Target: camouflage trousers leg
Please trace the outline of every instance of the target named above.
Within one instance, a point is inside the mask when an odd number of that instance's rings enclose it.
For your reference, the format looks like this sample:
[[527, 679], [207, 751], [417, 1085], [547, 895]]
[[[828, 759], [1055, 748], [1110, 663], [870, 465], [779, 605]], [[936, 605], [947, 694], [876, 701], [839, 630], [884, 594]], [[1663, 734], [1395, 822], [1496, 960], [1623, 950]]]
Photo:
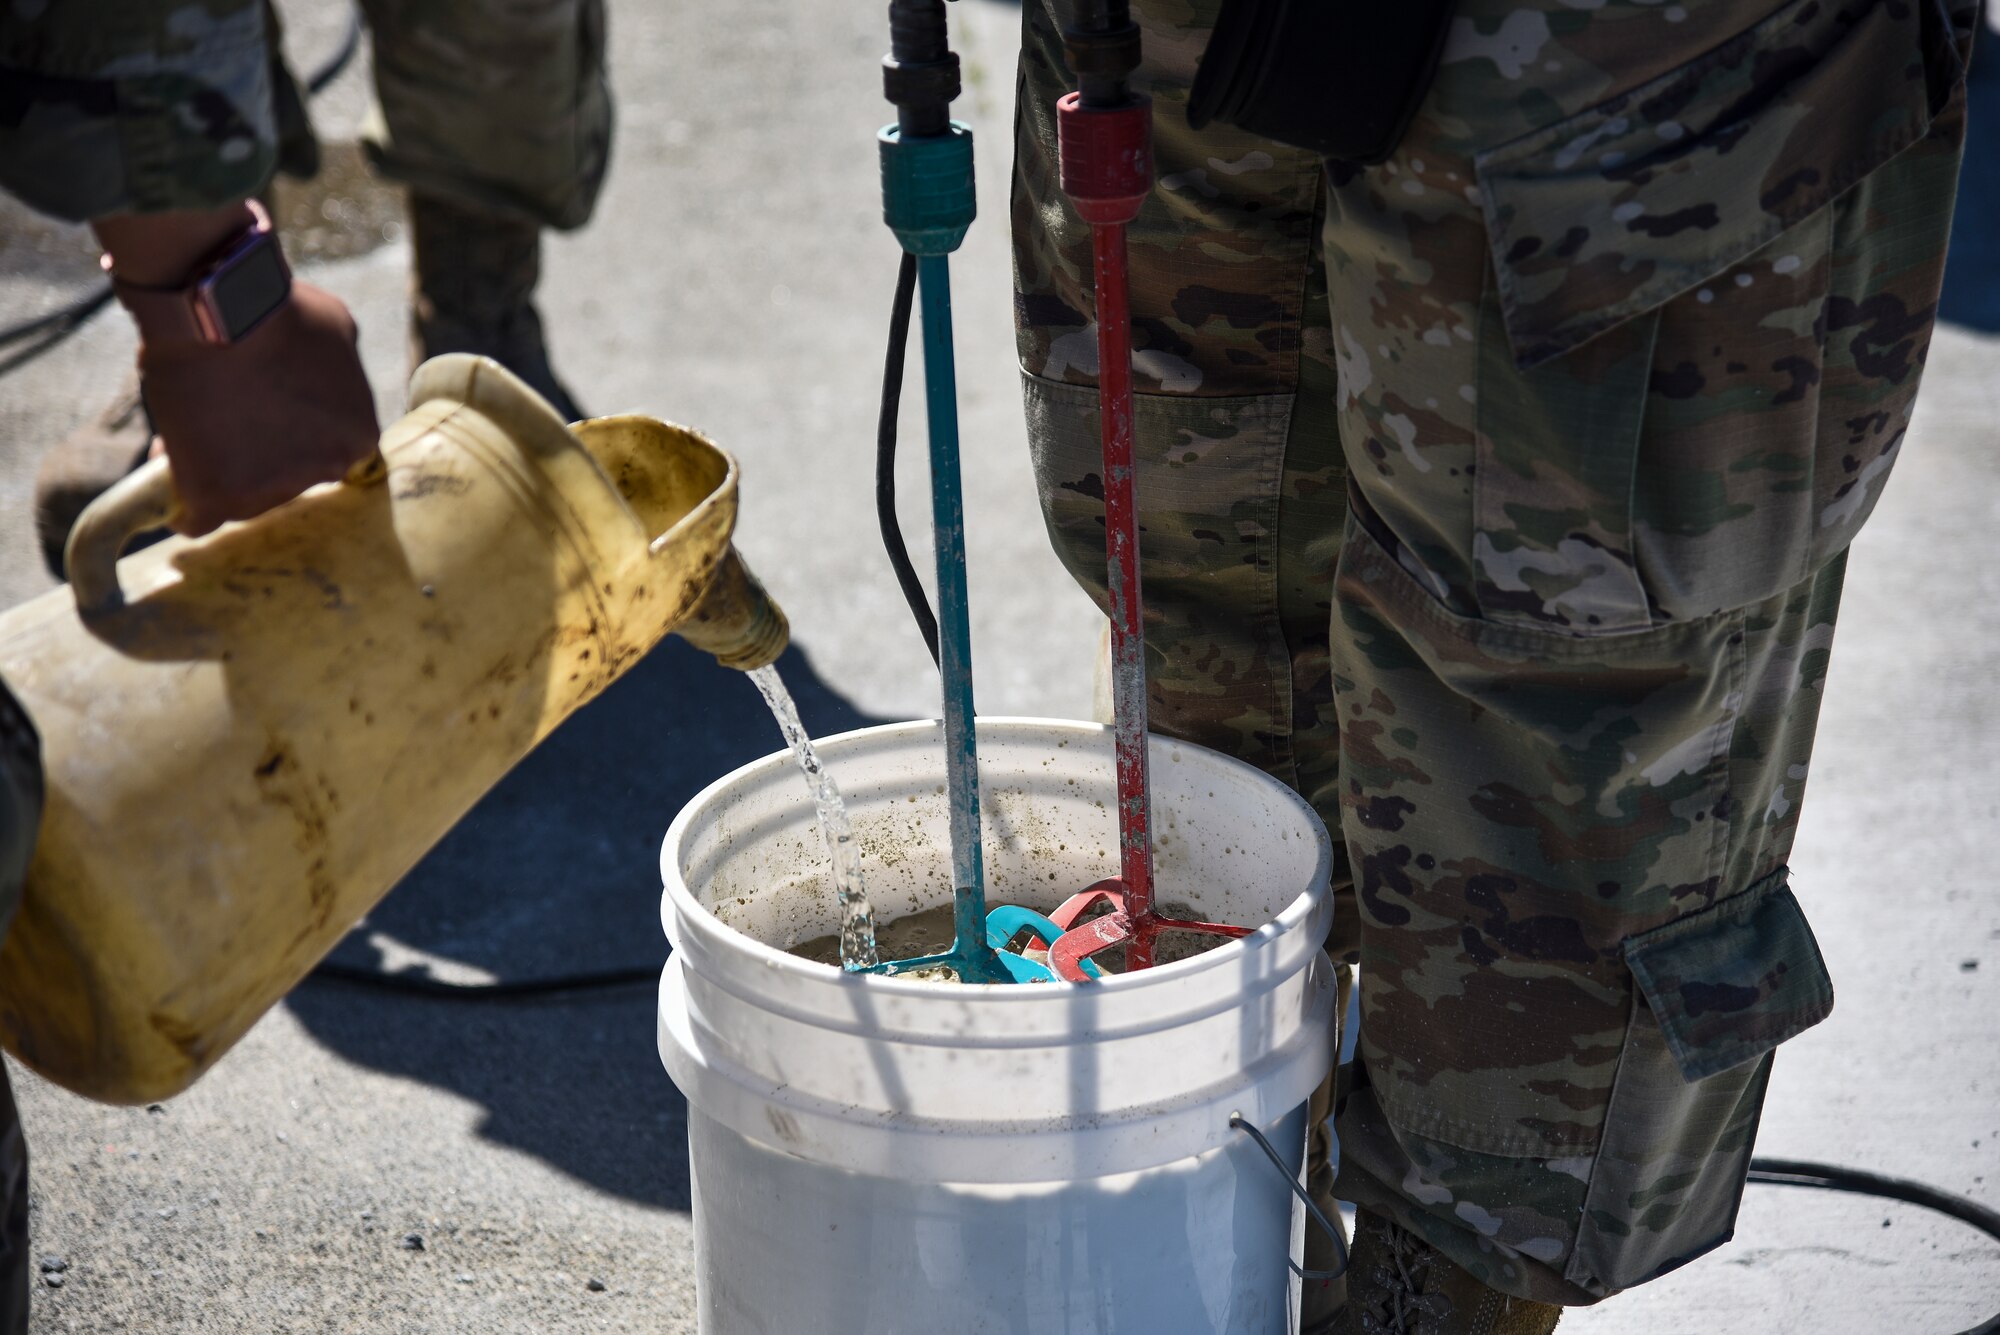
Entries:
[[582, 227], [593, 211], [609, 159], [613, 117], [605, 64], [604, 0], [362, 0], [373, 40], [376, 100], [363, 141], [371, 159], [384, 174], [424, 193], [466, 205], [515, 212], [550, 228]]
[[[1462, 0], [1437, 79], [1400, 151], [1380, 168], [1316, 171], [1282, 147], [1185, 127], [1185, 86], [1212, 19], [1214, 0], [1147, 0], [1139, 8], [1160, 138], [1160, 181], [1133, 237], [1143, 467], [1139, 478], [1156, 725], [1284, 771], [1278, 752], [1315, 759], [1290, 777], [1343, 835], [1355, 877], [1363, 1019], [1353, 1087], [1340, 1112], [1340, 1194], [1401, 1221], [1498, 1289], [1543, 1302], [1588, 1303], [1666, 1271], [1729, 1237], [1774, 1047], [1828, 1012], [1831, 986], [1786, 877], [1848, 545], [1880, 494], [1906, 429], [1934, 311], [1962, 136], [1963, 4], [1820, 6], [1812, 1]], [[1046, 8], [1028, 5], [1016, 194], [1017, 276], [1030, 421], [1052, 539], [1086, 588], [1102, 584], [1094, 482], [1087, 243], [1054, 187], [1052, 99], [1067, 83]], [[1313, 596], [1330, 603], [1330, 703], [1292, 687], [1288, 716], [1266, 706], [1276, 643]], [[1354, 503], [1285, 505], [1286, 485], [1331, 411]], [[1290, 393], [1282, 431], [1233, 397]], [[1288, 228], [1323, 207], [1319, 248]], [[1284, 591], [1334, 564], [1333, 587]], [[1257, 599], [1267, 559], [1276, 597]]]

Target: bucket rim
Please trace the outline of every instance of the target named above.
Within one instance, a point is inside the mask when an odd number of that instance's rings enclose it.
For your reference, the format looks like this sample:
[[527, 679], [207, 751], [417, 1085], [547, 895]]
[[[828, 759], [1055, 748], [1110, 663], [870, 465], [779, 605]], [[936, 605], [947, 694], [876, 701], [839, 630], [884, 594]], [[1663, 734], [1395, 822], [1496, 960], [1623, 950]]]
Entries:
[[[1293, 788], [1253, 765], [1203, 745], [1151, 732], [1147, 747], [1174, 746], [1214, 761], [1280, 796], [1303, 818], [1315, 842], [1314, 866], [1302, 889], [1273, 916], [1246, 935], [1187, 958], [1139, 971], [1057, 989], [1015, 984], [961, 984], [950, 988], [950, 996], [971, 1005], [1036, 1005], [1084, 985], [1113, 996], [1168, 985], [1217, 968], [1231, 967], [1249, 952], [1273, 947], [1316, 912], [1329, 896], [1333, 853], [1330, 833], [1316, 811]], [[938, 998], [939, 984], [914, 979], [855, 973], [797, 956], [728, 925], [697, 900], [681, 874], [678, 855], [697, 816], [735, 785], [765, 782], [773, 771], [792, 771], [796, 762], [788, 747], [755, 759], [713, 780], [684, 805], [670, 825], [662, 843], [663, 927], [675, 952], [684, 948], [675, 933], [676, 922], [708, 945], [743, 953], [755, 964], [793, 974], [813, 983], [863, 989], [892, 997]], [[981, 715], [974, 721], [980, 733], [1026, 731], [1064, 732], [1110, 745], [1114, 728], [1093, 721], [1029, 716]], [[939, 719], [916, 719], [873, 725], [813, 739], [816, 750], [829, 761], [840, 751], [868, 741], [937, 733], [943, 726]]]

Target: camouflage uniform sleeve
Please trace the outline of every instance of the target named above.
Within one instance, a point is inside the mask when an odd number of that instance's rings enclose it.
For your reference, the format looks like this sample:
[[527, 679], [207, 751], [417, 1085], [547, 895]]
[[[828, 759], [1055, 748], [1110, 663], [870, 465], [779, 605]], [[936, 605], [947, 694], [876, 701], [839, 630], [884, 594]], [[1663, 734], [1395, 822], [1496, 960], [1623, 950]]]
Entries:
[[43, 0], [38, 4], [14, 4], [0, 20], [0, 185], [40, 211], [77, 221], [108, 215], [214, 207], [253, 195], [267, 183], [278, 152], [262, 0]]

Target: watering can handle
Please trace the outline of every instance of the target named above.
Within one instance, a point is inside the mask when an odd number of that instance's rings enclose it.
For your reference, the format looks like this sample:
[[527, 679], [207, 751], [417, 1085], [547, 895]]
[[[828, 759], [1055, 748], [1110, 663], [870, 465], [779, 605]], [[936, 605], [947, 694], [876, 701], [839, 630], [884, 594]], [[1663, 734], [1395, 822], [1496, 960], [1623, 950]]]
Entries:
[[[141, 534], [170, 524], [178, 504], [167, 459], [154, 457], [95, 498], [78, 518], [67, 541], [64, 560], [80, 614], [87, 617], [116, 610], [124, 601], [116, 564], [127, 543]], [[378, 450], [349, 471], [344, 481], [358, 485], [378, 480], [386, 468]]]

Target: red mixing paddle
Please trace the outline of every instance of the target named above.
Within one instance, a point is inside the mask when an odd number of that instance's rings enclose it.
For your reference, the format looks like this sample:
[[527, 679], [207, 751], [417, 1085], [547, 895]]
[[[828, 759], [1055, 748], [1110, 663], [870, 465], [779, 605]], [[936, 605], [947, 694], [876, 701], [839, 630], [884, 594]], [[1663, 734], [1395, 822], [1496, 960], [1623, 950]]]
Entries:
[[[1131, 92], [1126, 81], [1139, 62], [1139, 34], [1122, 0], [1085, 0], [1077, 6], [1076, 25], [1065, 31], [1066, 48], [1081, 87], [1057, 102], [1061, 188], [1092, 230], [1098, 331], [1100, 397], [1120, 839], [1120, 876], [1091, 886], [1049, 916], [1065, 933], [1050, 946], [1050, 965], [1064, 980], [1086, 981], [1082, 961], [1099, 952], [1123, 944], [1127, 971], [1150, 967], [1159, 933], [1171, 930], [1241, 937], [1247, 928], [1163, 917], [1155, 911], [1147, 750], [1147, 711], [1134, 459], [1126, 225], [1136, 217], [1152, 183], [1150, 100]], [[1114, 911], [1077, 926], [1077, 917], [1102, 903]]]

